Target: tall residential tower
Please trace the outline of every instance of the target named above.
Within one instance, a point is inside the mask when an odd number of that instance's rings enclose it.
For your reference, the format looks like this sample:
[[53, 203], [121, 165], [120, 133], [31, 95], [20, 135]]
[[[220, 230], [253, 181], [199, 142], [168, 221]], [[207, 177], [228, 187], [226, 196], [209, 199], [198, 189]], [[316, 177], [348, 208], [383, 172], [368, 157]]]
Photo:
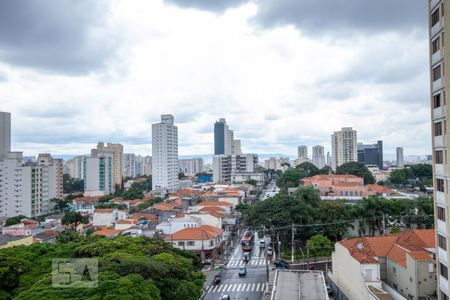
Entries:
[[331, 137], [332, 155], [332, 167], [335, 171], [337, 167], [345, 163], [357, 161], [357, 131], [352, 129], [351, 127], [345, 127], [338, 131], [334, 132]]
[[325, 162], [324, 147], [320, 145], [314, 145], [312, 149], [313, 153], [312, 154], [312, 162], [316, 167], [320, 169], [324, 167], [325, 166]]

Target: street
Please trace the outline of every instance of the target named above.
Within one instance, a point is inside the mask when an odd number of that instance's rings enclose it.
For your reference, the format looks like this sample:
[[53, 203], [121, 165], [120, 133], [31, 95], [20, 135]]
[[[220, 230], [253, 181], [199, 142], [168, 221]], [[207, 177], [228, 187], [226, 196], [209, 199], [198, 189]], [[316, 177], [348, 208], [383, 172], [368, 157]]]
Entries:
[[[224, 295], [228, 295], [233, 300], [241, 299], [250, 300], [261, 300], [266, 286], [266, 266], [265, 251], [259, 248], [259, 237], [255, 231], [254, 245], [250, 254], [249, 260], [247, 264], [244, 262], [241, 241], [237, 244], [233, 250], [229, 260], [220, 272], [221, 278], [220, 284], [214, 284], [212, 281], [206, 284], [204, 300], [220, 299]], [[245, 276], [238, 276], [239, 267], [246, 266], [247, 272]]]
[[279, 192], [279, 188], [276, 185], [275, 181], [271, 181], [263, 191], [263, 192], [261, 195], [261, 200], [265, 200], [274, 196]]

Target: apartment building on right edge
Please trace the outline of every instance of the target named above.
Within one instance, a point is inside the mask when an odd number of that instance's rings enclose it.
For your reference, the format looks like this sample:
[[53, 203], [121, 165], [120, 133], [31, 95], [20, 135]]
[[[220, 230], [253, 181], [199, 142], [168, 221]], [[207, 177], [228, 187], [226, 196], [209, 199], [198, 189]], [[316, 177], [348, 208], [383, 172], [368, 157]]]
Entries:
[[429, 21], [430, 55], [430, 92], [432, 127], [433, 165], [436, 241], [437, 250], [436, 254], [438, 293], [439, 300], [448, 300], [450, 295], [448, 276], [449, 257], [448, 252], [450, 248], [449, 239], [449, 208], [450, 194], [449, 183], [450, 165], [447, 155], [447, 147], [449, 136], [448, 108], [446, 105], [446, 88], [449, 84], [448, 80], [450, 77], [445, 77], [445, 70], [450, 62], [446, 59], [450, 56], [450, 47], [444, 45], [450, 40], [448, 36], [450, 30], [446, 29], [446, 25], [444, 21], [444, 16], [449, 14], [449, 5], [444, 6], [444, 1], [440, 0], [429, 0]]

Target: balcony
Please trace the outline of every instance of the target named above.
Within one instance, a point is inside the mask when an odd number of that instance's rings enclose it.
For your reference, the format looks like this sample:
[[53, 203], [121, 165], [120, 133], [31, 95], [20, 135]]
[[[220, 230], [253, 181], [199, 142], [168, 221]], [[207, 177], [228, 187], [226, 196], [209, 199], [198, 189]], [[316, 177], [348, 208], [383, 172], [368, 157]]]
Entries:
[[447, 231], [446, 228], [446, 222], [443, 221], [438, 219], [437, 222], [437, 227], [438, 233], [440, 233], [442, 235], [446, 236]]
[[443, 147], [445, 146], [443, 140], [443, 136], [441, 135], [439, 136], [435, 136], [434, 139], [434, 147]]
[[449, 292], [448, 280], [443, 277], [444, 276], [439, 275], [439, 285], [440, 289], [446, 293], [447, 295]]
[[439, 247], [437, 247], [438, 250], [439, 260], [446, 263], [447, 265], [447, 251]]
[[440, 205], [445, 207], [446, 206], [445, 195], [443, 192], [436, 191], [435, 193], [435, 197], [437, 204], [441, 204]]
[[444, 177], [445, 176], [445, 172], [444, 165], [442, 164], [435, 164], [435, 174], [436, 176], [440, 176]]
[[442, 87], [442, 78], [439, 79], [434, 81], [433, 82], [432, 84], [433, 92], [435, 92], [441, 89]]
[[433, 119], [436, 120], [442, 118], [446, 116], [445, 110], [445, 106], [441, 106], [439, 107], [434, 109], [433, 112]]
[[431, 3], [431, 10], [435, 10], [433, 9], [438, 5], [440, 0], [432, 0]]
[[441, 50], [438, 51], [433, 54], [432, 55], [432, 65], [434, 65], [441, 60], [442, 56], [441, 55]]
[[433, 37], [439, 33], [442, 29], [443, 28], [442, 23], [440, 20], [439, 22], [438, 22], [432, 27], [431, 32], [432, 37]]

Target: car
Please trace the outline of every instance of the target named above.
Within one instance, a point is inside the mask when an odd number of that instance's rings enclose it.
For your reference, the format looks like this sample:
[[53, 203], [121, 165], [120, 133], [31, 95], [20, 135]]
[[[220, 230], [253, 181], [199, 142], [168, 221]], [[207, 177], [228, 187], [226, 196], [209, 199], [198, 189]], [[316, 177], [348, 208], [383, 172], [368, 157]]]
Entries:
[[250, 259], [250, 253], [246, 252], [244, 253], [243, 254], [243, 260], [247, 263]]
[[259, 245], [260, 248], [264, 249], [266, 244], [265, 240], [260, 240]]
[[220, 300], [230, 300], [230, 296], [228, 295], [222, 295], [220, 298]]
[[216, 274], [214, 277], [213, 283], [216, 285], [216, 284], [220, 284], [221, 280], [221, 276], [220, 274]]
[[288, 269], [289, 267], [289, 263], [284, 260], [276, 260], [274, 263], [275, 267], [279, 268]]
[[238, 275], [241, 276], [245, 276], [246, 274], [246, 268], [247, 267], [243, 266], [239, 268]]
[[273, 251], [272, 247], [268, 246], [270, 247], [267, 247], [267, 251], [266, 249], [267, 253], [268, 254], [266, 255], [271, 256], [273, 255]]
[[326, 284], [326, 287], [328, 295], [331, 296], [333, 293], [333, 291], [330, 285], [328, 284]]

